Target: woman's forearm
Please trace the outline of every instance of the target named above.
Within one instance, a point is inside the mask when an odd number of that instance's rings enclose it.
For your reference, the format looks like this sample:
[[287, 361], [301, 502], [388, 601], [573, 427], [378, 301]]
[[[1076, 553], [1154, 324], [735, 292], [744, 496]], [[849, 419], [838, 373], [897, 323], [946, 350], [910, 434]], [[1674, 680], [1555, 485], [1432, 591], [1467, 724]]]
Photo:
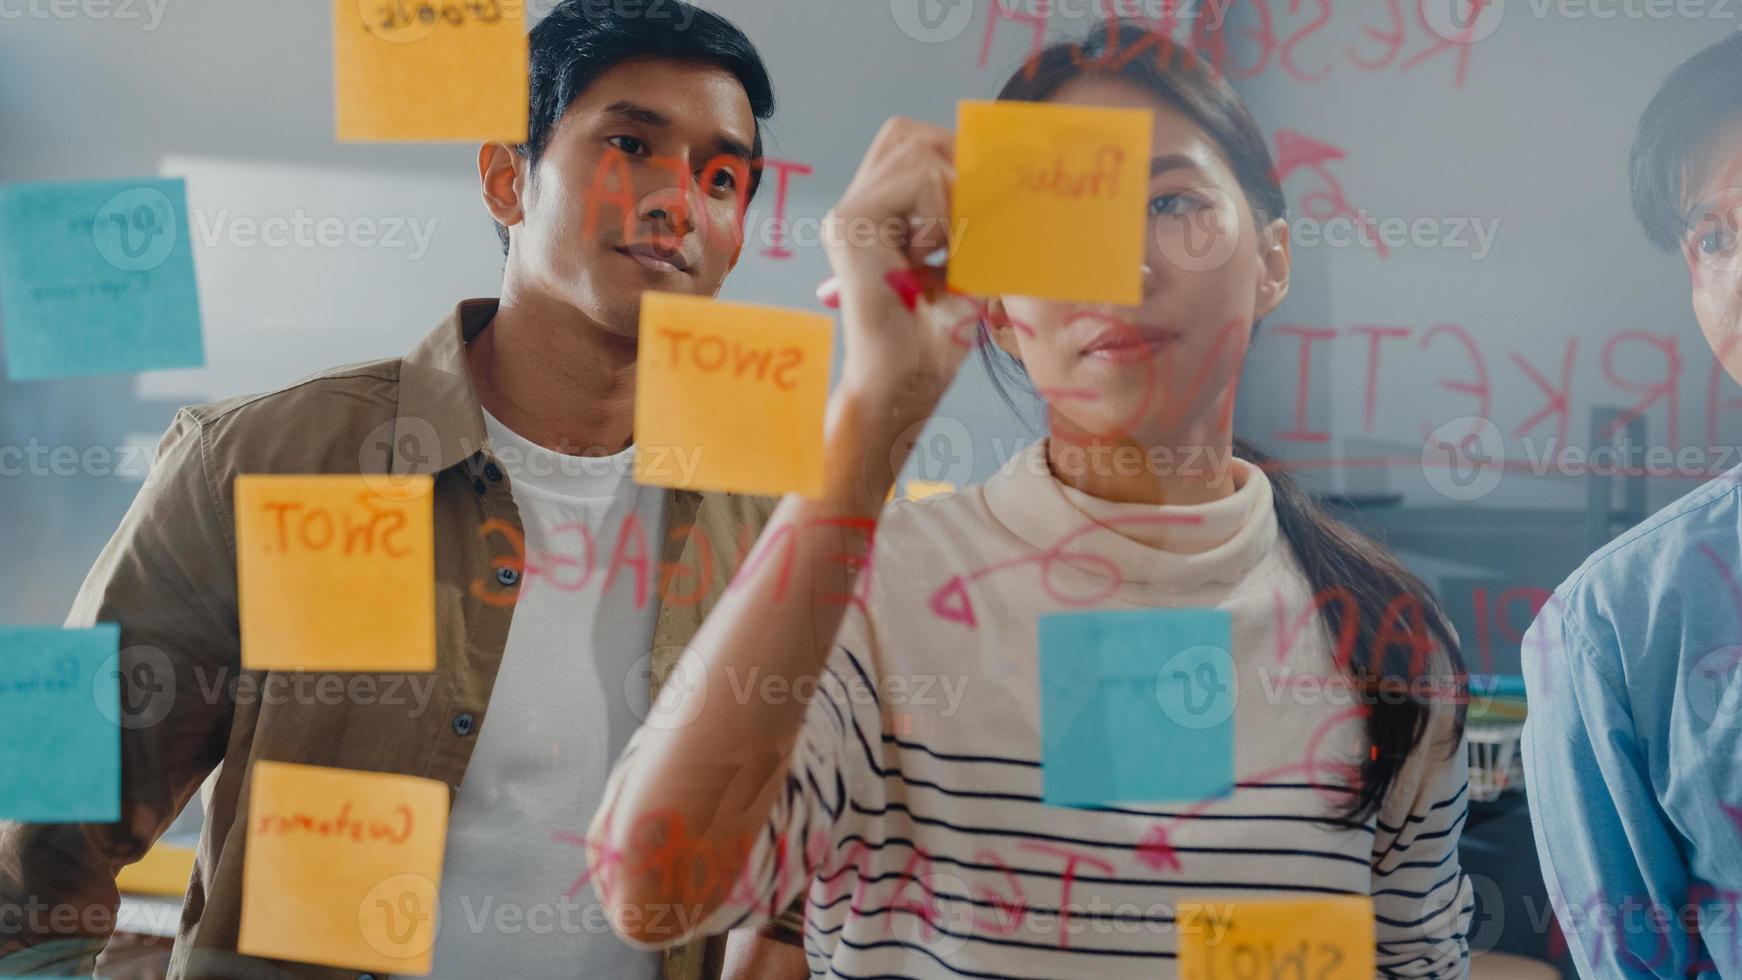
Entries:
[[[807, 707], [797, 698], [762, 699], [765, 680], [782, 677], [785, 691], [813, 689], [855, 590], [860, 567], [868, 560], [876, 518], [909, 447], [895, 445], [914, 424], [865, 405], [887, 401], [838, 393], [829, 406], [825, 491], [817, 500], [788, 495], [778, 506], [752, 552], [695, 637], [668, 685], [670, 690], [658, 716], [683, 724], [644, 726], [593, 824], [591, 836], [613, 855], [613, 880], [601, 891], [623, 933], [656, 944], [676, 936], [650, 934], [653, 908], [685, 907], [683, 921], [694, 922], [715, 912], [724, 894], [686, 895], [688, 865], [674, 871], [666, 861], [637, 860], [639, 850], [658, 847], [671, 854], [731, 855], [740, 862], [765, 826], [781, 792]], [[719, 868], [735, 879], [742, 867]]]

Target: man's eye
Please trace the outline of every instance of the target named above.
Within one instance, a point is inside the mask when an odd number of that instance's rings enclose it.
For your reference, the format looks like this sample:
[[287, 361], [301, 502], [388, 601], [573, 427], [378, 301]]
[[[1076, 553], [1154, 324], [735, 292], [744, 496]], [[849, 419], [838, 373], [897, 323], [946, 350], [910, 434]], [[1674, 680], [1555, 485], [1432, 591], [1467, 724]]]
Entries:
[[1699, 246], [1703, 254], [1709, 255], [1721, 255], [1729, 253], [1735, 246], [1734, 237], [1718, 227], [1707, 231], [1700, 241]]
[[609, 137], [607, 142], [618, 149], [627, 154], [634, 156], [642, 155], [648, 148], [644, 142], [633, 136], [619, 135]]
[[738, 183], [736, 174], [729, 169], [721, 169], [714, 174], [712, 184], [715, 189], [726, 189], [731, 190], [736, 189]]

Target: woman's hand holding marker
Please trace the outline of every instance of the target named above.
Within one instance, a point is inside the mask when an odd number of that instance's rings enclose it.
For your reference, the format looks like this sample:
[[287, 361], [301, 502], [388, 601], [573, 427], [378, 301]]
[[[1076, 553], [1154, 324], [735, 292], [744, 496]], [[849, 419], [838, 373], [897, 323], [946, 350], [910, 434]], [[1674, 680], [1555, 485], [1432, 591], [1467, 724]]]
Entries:
[[828, 436], [831, 493], [862, 504], [866, 513], [876, 512], [906, 458], [913, 435], [929, 417], [954, 378], [968, 349], [953, 336], [952, 327], [973, 309], [973, 300], [944, 290], [942, 270], [926, 263], [926, 257], [947, 248], [952, 186], [955, 179], [953, 132], [940, 127], [896, 116], [883, 126], [840, 202], [829, 212], [826, 250], [836, 277], [843, 319], [844, 359], [841, 381], [831, 401]]

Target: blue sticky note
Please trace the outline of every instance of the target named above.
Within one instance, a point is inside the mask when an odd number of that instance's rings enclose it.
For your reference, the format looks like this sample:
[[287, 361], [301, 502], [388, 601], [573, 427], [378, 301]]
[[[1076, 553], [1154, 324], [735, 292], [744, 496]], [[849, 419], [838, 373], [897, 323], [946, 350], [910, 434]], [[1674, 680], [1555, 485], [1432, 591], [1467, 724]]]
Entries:
[[111, 623], [85, 629], [0, 627], [0, 718], [5, 718], [10, 735], [0, 741], [0, 819], [28, 822], [113, 822], [120, 817], [120, 688], [117, 670], [119, 629]]
[[1041, 697], [1043, 801], [1051, 805], [1080, 806], [1195, 801], [1227, 796], [1234, 785], [1234, 708], [1236, 687], [1229, 612], [1215, 609], [1174, 609], [1043, 614], [1038, 621]]
[[8, 377], [17, 381], [84, 375], [204, 366], [204, 356], [184, 183], [180, 178], [66, 183], [29, 183], [0, 186], [0, 332], [4, 335]]

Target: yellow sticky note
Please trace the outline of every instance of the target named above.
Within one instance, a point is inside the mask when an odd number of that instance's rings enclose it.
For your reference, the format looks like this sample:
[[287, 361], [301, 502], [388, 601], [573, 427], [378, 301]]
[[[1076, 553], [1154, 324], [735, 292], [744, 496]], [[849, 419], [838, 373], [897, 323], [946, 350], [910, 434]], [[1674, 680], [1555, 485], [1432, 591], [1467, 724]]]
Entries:
[[339, 141], [486, 141], [525, 142], [528, 130], [528, 43], [521, 0], [333, 0], [336, 134]]
[[184, 895], [195, 865], [196, 855], [192, 847], [170, 845], [160, 842], [148, 850], [141, 860], [122, 869], [116, 876], [117, 889], [123, 893], [180, 898]]
[[927, 499], [931, 497], [955, 493], [957, 489], [954, 483], [947, 481], [932, 481], [917, 479], [906, 481], [904, 488], [905, 498], [910, 501], [917, 501]]
[[812, 497], [820, 496], [823, 484], [823, 425], [833, 340], [832, 319], [810, 312], [719, 301], [698, 297], [648, 292], [642, 296], [635, 418], [635, 479], [647, 485], [768, 495], [796, 492]]
[[245, 476], [235, 478], [235, 508], [242, 664], [248, 670], [298, 670], [427, 672], [436, 664], [432, 477], [419, 475], [393, 481], [361, 475]]
[[1180, 903], [1176, 911], [1180, 938], [1179, 961], [1181, 980], [1232, 980], [1239, 977], [1310, 976], [1325, 980], [1370, 980], [1375, 974], [1375, 924], [1371, 898], [1355, 896], [1294, 900], [1207, 900]]
[[449, 803], [449, 787], [439, 781], [417, 777], [262, 761], [252, 765], [238, 950], [242, 954], [398, 975], [426, 975], [430, 972]]
[[1141, 301], [1148, 220], [1147, 209], [1153, 118], [1149, 111], [1013, 102], [963, 101], [959, 106], [955, 153], [957, 177], [952, 194], [952, 240], [948, 266], [949, 286], [977, 295], [1012, 294], [1071, 301], [1135, 304]]

